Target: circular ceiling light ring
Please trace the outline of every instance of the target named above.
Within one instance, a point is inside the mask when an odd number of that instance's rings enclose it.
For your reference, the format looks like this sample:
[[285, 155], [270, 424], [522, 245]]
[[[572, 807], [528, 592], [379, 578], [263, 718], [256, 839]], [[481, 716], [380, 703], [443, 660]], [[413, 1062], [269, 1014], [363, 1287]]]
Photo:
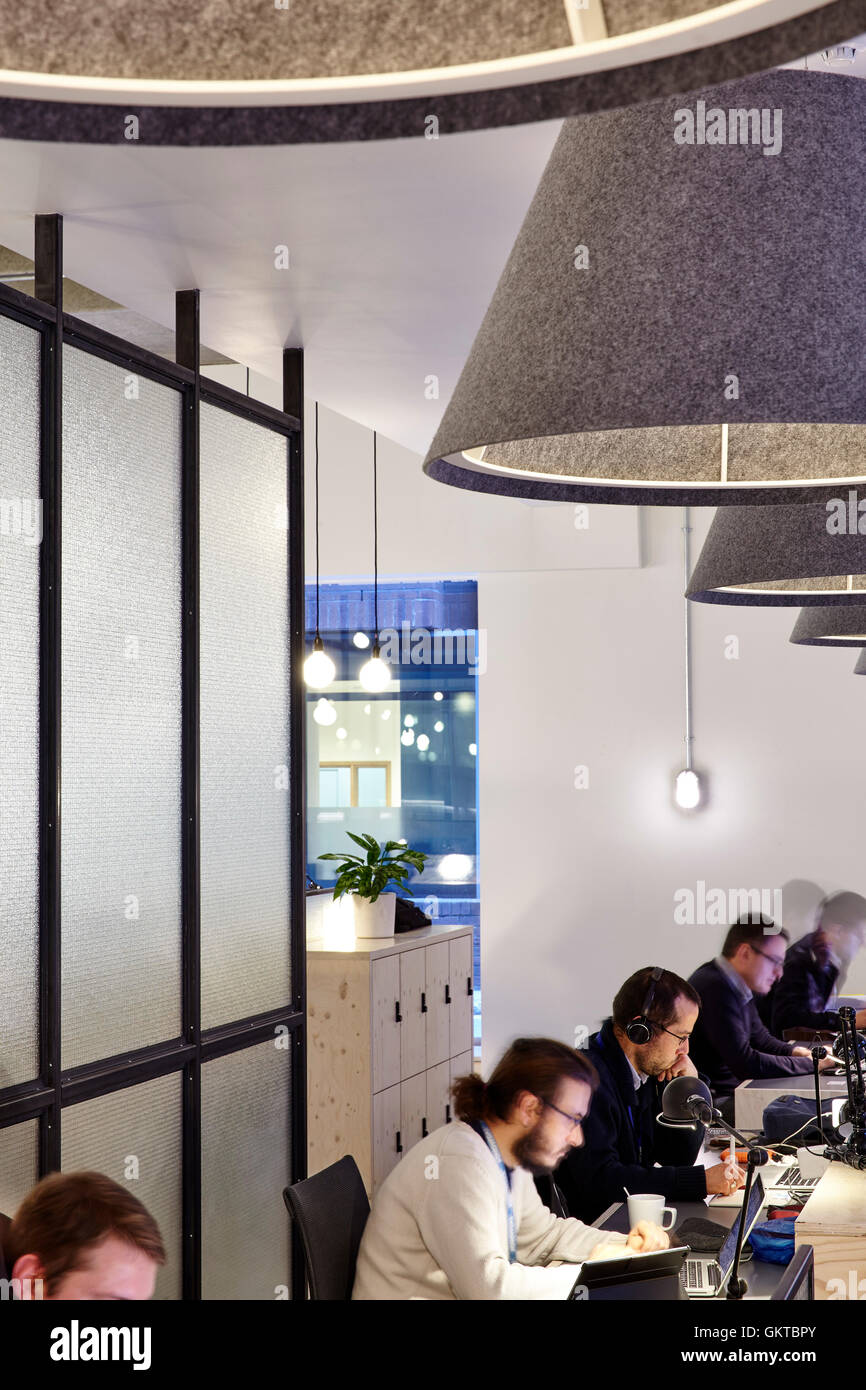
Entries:
[[[293, 43], [279, 42], [251, 10], [252, 31], [243, 39], [235, 6], [227, 34], [219, 27], [221, 5], [211, 6], [208, 25], [190, 28], [176, 6], [151, 5], [130, 11], [122, 30], [89, 24], [81, 6], [54, 5], [43, 30], [33, 24], [4, 35], [3, 69], [0, 73], [0, 135], [4, 138], [109, 144], [126, 142], [125, 113], [139, 115], [138, 144], [212, 146], [312, 143], [422, 137], [433, 114], [441, 135], [556, 119], [613, 109], [769, 69], [845, 43], [866, 28], [865, 0], [742, 0], [676, 13], [690, 5], [669, 0], [613, 0], [589, 5], [594, 17], [582, 42], [583, 13], [574, 6], [570, 27], [562, 0], [533, 0], [546, 11], [536, 17], [525, 5], [491, 15], [491, 7], [460, 5], [460, 24], [454, 22], [453, 6], [439, 4], [439, 28], [428, 0], [416, 0], [420, 23], [395, 6], [386, 35], [380, 8], [375, 9], [377, 71], [371, 72], [363, 7], [341, 8], [332, 20], [310, 8], [319, 33], [311, 32], [306, 48], [297, 26], [307, 17], [287, 4], [273, 7], [272, 25], [293, 24]], [[485, 23], [485, 34], [473, 34], [473, 18]], [[543, 51], [525, 51], [540, 41], [551, 45]]]

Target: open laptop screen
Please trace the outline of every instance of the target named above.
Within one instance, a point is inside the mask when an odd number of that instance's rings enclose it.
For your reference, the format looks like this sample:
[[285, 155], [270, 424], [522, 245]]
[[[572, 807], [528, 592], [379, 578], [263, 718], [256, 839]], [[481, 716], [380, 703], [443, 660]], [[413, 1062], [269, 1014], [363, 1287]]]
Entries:
[[[760, 1172], [756, 1170], [753, 1179], [746, 1216], [745, 1229], [745, 1235], [748, 1236], [764, 1203], [764, 1188]], [[727, 1239], [722, 1247], [718, 1257], [718, 1262], [725, 1278], [731, 1268], [735, 1257], [740, 1222], [738, 1218], [734, 1222]]]

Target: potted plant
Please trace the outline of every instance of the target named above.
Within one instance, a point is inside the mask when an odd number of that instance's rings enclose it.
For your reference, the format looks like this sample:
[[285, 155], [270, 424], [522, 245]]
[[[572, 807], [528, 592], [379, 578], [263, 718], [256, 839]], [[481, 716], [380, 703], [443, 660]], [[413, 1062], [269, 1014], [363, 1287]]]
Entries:
[[[411, 867], [422, 873], [427, 854], [409, 849], [404, 842], [390, 841], [381, 846], [373, 836], [346, 833], [364, 852], [364, 856], [348, 853], [326, 853], [317, 857], [322, 860], [336, 861], [340, 864], [333, 894], [335, 901], [347, 893], [352, 895], [356, 936], [364, 937], [386, 937], [394, 934], [396, 892], [405, 892], [405, 882]], [[389, 884], [396, 885], [390, 892], [384, 891]]]

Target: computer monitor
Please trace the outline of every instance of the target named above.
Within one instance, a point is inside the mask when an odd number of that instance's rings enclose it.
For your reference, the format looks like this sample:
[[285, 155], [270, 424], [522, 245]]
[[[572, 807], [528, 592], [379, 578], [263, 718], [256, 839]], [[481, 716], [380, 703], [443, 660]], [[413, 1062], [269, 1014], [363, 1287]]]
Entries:
[[787, 1266], [784, 1273], [771, 1297], [771, 1301], [812, 1301], [814, 1297], [814, 1253], [811, 1245], [802, 1245], [797, 1250], [794, 1256]]

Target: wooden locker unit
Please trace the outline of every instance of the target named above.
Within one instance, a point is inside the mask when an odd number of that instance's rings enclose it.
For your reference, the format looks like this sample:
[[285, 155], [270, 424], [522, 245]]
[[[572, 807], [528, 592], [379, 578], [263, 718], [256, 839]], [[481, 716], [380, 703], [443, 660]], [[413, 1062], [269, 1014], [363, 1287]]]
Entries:
[[357, 940], [350, 950], [331, 949], [325, 940], [307, 943], [308, 1069], [308, 1172], [314, 1174], [346, 1154], [354, 1156], [371, 1195], [409, 1147], [450, 1119], [450, 1084], [454, 1077], [472, 1071], [473, 1043], [472, 1004], [472, 928], [436, 923], [430, 927], [384, 939]]

